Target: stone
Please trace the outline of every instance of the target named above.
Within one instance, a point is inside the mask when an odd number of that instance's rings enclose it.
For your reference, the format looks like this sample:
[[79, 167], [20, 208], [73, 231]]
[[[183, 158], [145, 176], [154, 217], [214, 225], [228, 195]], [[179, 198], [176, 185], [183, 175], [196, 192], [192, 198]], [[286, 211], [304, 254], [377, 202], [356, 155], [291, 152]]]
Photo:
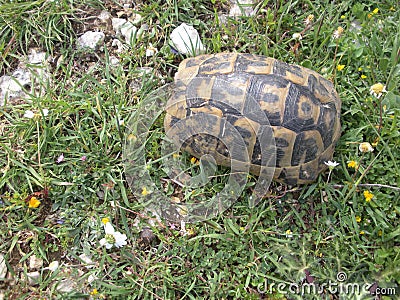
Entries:
[[32, 270], [36, 270], [40, 269], [43, 265], [43, 259], [39, 258], [35, 255], [31, 255], [29, 259], [29, 268]]
[[248, 16], [252, 16], [255, 14], [255, 10], [253, 8], [254, 0], [231, 0], [232, 5], [229, 12], [229, 16], [232, 17]]
[[86, 31], [82, 36], [78, 38], [77, 43], [78, 48], [83, 49], [90, 49], [94, 50], [100, 46], [104, 41], [106, 35], [102, 32]]
[[7, 271], [7, 267], [4, 256], [1, 253], [0, 256], [0, 282], [1, 280], [6, 278]]
[[124, 36], [125, 40], [127, 44], [131, 44], [132, 39], [136, 36], [138, 31], [137, 27], [130, 22], [127, 22], [123, 24], [120, 29], [121, 35]]
[[40, 273], [37, 271], [32, 272], [26, 273], [26, 275], [28, 280], [28, 284], [31, 286], [37, 285], [39, 282], [40, 277]]
[[176, 49], [179, 53], [183, 54], [187, 54], [196, 55], [205, 52], [205, 48], [202, 43], [199, 35], [196, 29], [192, 26], [183, 23], [173, 30], [170, 36], [171, 41], [172, 45], [171, 46]]
[[127, 20], [126, 19], [118, 18], [112, 18], [112, 25], [113, 29], [117, 35], [120, 34], [121, 34], [121, 28], [126, 22], [127, 24]]

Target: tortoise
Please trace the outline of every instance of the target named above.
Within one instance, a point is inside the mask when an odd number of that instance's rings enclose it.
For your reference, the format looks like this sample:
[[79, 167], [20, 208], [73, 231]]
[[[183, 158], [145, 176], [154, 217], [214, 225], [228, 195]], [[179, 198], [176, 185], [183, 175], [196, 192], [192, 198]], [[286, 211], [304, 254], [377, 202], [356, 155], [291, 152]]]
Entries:
[[[341, 129], [340, 120], [341, 101], [332, 83], [316, 72], [301, 66], [289, 64], [273, 58], [258, 55], [234, 53], [220, 53], [216, 54], [207, 54], [185, 59], [180, 64], [174, 80], [174, 91], [167, 104], [164, 126], [167, 132], [179, 121], [191, 116], [212, 115], [226, 120], [238, 130], [245, 142], [249, 157], [249, 172], [259, 176], [261, 164], [260, 156], [261, 150], [257, 130], [261, 124], [270, 127], [275, 138], [276, 151], [273, 180], [290, 185], [308, 184], [315, 181], [320, 173], [327, 168], [326, 162], [332, 159], [335, 146], [340, 136]], [[226, 146], [217, 139], [224, 127], [219, 122], [195, 121], [191, 126], [197, 128], [208, 126], [216, 135], [196, 134], [187, 139], [184, 131], [193, 129], [182, 127], [171, 138], [180, 141], [183, 150], [198, 158], [205, 154], [211, 154], [218, 165], [229, 166], [231, 161]], [[216, 96], [219, 101], [213, 101]], [[219, 92], [215, 92], [218, 86]]]

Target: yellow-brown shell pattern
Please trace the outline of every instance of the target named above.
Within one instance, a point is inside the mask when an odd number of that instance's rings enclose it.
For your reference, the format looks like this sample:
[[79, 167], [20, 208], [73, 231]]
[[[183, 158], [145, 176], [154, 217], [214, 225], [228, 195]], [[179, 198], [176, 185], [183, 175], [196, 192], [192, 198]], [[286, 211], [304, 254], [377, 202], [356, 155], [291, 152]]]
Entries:
[[[256, 134], [259, 125], [271, 125], [274, 134], [276, 146], [276, 163], [274, 175], [275, 180], [292, 185], [309, 183], [315, 181], [319, 173], [326, 169], [324, 162], [332, 159], [334, 148], [340, 136], [340, 115], [341, 101], [332, 83], [316, 72], [300, 66], [288, 64], [272, 58], [257, 55], [232, 53], [221, 53], [212, 55], [202, 55], [182, 61], [175, 76], [175, 92], [168, 102], [164, 128], [168, 130], [174, 123], [191, 115], [200, 113], [213, 115], [223, 119], [207, 125], [217, 132], [222, 129], [221, 122], [229, 121], [240, 132], [247, 146], [247, 150], [251, 158], [250, 172], [256, 174], [260, 173], [261, 151]], [[230, 162], [226, 147], [214, 137], [199, 134], [194, 136], [184, 144], [184, 149], [196, 157], [206, 154], [213, 154], [218, 164], [229, 166]], [[263, 113], [251, 113], [253, 106], [259, 106]], [[216, 88], [222, 83], [228, 83], [228, 88]], [[224, 101], [209, 101], [215, 97]], [[204, 122], [192, 126], [205, 126]], [[197, 97], [186, 97], [193, 94]]]

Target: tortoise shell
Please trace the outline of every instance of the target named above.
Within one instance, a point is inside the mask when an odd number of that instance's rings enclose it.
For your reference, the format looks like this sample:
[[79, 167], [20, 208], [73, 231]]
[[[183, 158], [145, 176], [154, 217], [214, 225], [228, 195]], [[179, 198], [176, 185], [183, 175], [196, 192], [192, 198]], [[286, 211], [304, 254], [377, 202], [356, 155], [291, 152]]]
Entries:
[[[250, 164], [249, 169], [251, 173], [259, 175], [261, 163], [260, 156], [261, 150], [257, 130], [261, 124], [271, 127], [275, 139], [276, 151], [275, 168], [273, 177], [276, 181], [292, 185], [309, 183], [315, 181], [319, 173], [327, 168], [326, 162], [332, 159], [334, 148], [340, 136], [340, 113], [341, 101], [332, 83], [314, 71], [300, 66], [288, 64], [272, 58], [256, 55], [232, 53], [220, 53], [212, 55], [202, 55], [182, 61], [175, 76], [174, 92], [168, 101], [164, 123], [166, 132], [179, 121], [192, 116], [215, 116], [215, 119], [200, 119], [177, 129], [171, 138], [181, 142], [182, 148], [197, 157], [207, 154], [212, 154], [217, 164], [229, 166], [231, 161], [225, 144], [220, 142], [217, 138], [225, 128], [218, 119], [224, 119], [236, 128], [241, 135], [247, 148]], [[208, 131], [216, 134], [196, 134], [201, 127], [208, 127]], [[192, 132], [190, 139], [186, 131]], [[212, 99], [218, 97], [218, 102]]]

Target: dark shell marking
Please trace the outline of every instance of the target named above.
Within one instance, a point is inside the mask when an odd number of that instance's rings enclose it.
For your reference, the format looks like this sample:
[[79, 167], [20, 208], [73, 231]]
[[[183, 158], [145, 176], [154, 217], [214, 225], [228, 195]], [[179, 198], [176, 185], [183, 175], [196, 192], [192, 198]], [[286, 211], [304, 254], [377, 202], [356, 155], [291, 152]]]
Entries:
[[[270, 124], [274, 133], [276, 146], [276, 167], [274, 175], [275, 180], [289, 184], [303, 184], [313, 182], [320, 172], [326, 169], [324, 162], [332, 159], [334, 148], [340, 136], [340, 112], [341, 102], [332, 83], [313, 71], [303, 67], [288, 64], [271, 58], [249, 54], [221, 53], [213, 55], [203, 55], [182, 61], [175, 76], [175, 89], [173, 97], [168, 101], [165, 127], [166, 131], [179, 120], [195, 114], [211, 114], [225, 119], [239, 131], [243, 138], [251, 159], [250, 171], [255, 174], [260, 173], [260, 146], [256, 132], [261, 125]], [[194, 136], [183, 144], [183, 148], [193, 155], [198, 157], [204, 154], [213, 154], [218, 164], [229, 166], [231, 161], [227, 156], [227, 149], [217, 138], [223, 131], [223, 124], [206, 124], [214, 129], [216, 137], [202, 134]], [[201, 128], [204, 124], [191, 124], [195, 128]], [[186, 95], [197, 95], [193, 98], [187, 98]], [[228, 82], [229, 86], [217, 86]]]

